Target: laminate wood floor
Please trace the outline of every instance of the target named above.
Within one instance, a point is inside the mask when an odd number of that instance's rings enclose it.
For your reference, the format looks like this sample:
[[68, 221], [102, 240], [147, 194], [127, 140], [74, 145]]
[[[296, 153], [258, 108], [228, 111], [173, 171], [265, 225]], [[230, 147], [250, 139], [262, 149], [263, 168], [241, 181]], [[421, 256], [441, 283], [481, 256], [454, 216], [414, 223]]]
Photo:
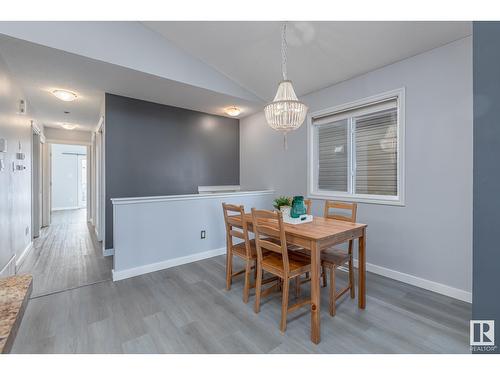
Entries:
[[[30, 300], [13, 348], [12, 353], [468, 353], [468, 326], [472, 311], [469, 304], [370, 273], [367, 276], [367, 310], [359, 310], [355, 300], [343, 299], [334, 318], [328, 315], [327, 289], [322, 289], [322, 342], [316, 346], [309, 341], [310, 315], [304, 308], [290, 314], [287, 332], [283, 335], [279, 332], [280, 298], [276, 294], [264, 297], [260, 314], [253, 313], [253, 291], [249, 304], [242, 303], [242, 278], [235, 280], [232, 290], [225, 291], [224, 255], [205, 260], [116, 282], [108, 281], [36, 298]], [[339, 272], [339, 287], [346, 282], [346, 273]], [[303, 293], [309, 293], [309, 285], [303, 285]]]
[[42, 229], [40, 237], [35, 239], [33, 243], [33, 248], [22, 263], [19, 273], [29, 273], [33, 275], [33, 297], [38, 296], [107, 280], [111, 279], [112, 257], [103, 257], [96, 238], [87, 221], [85, 208], [79, 210], [72, 210], [56, 211], [52, 213], [52, 224], [46, 228]]

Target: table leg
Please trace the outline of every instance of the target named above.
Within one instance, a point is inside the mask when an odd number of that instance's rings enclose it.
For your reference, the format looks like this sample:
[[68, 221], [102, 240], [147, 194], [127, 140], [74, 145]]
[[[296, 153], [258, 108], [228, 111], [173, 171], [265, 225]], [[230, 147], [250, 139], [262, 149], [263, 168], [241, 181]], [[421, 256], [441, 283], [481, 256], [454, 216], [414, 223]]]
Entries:
[[363, 234], [358, 240], [358, 307], [365, 310], [366, 304], [366, 232], [367, 231], [363, 230]]
[[321, 275], [320, 268], [321, 263], [320, 258], [319, 250], [316, 242], [312, 240], [311, 245], [311, 341], [316, 344], [320, 343], [321, 338], [320, 327], [320, 279]]

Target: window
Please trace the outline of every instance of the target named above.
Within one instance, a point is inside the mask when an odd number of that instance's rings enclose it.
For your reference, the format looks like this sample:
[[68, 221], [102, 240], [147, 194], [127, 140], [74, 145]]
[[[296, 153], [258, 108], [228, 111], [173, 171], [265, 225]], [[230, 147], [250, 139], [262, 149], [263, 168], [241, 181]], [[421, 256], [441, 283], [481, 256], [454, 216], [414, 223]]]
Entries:
[[309, 166], [308, 179], [309, 195], [314, 198], [349, 200], [361, 202], [403, 205], [404, 179], [403, 159], [404, 131], [404, 115], [403, 106], [404, 90], [401, 89], [331, 109], [311, 114], [309, 126]]

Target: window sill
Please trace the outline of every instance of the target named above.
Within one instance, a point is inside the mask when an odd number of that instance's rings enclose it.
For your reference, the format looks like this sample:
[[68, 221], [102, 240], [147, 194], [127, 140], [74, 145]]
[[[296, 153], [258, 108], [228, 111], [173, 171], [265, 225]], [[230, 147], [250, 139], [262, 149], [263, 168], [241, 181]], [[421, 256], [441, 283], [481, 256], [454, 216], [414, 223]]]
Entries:
[[340, 201], [361, 203], [394, 206], [404, 207], [405, 203], [402, 198], [392, 199], [373, 197], [366, 197], [350, 195], [343, 195], [331, 194], [322, 192], [320, 193], [314, 193], [308, 194], [308, 198], [314, 199], [325, 200], [335, 200]]

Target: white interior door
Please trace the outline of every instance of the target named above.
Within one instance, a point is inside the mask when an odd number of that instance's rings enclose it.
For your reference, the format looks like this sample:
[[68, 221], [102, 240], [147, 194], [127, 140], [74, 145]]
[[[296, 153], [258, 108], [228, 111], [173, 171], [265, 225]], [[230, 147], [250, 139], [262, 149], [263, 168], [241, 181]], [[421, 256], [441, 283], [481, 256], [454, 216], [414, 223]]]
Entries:
[[42, 227], [50, 226], [51, 216], [51, 149], [49, 143], [44, 143], [42, 146], [42, 182], [43, 186], [42, 191], [42, 218], [41, 223]]

